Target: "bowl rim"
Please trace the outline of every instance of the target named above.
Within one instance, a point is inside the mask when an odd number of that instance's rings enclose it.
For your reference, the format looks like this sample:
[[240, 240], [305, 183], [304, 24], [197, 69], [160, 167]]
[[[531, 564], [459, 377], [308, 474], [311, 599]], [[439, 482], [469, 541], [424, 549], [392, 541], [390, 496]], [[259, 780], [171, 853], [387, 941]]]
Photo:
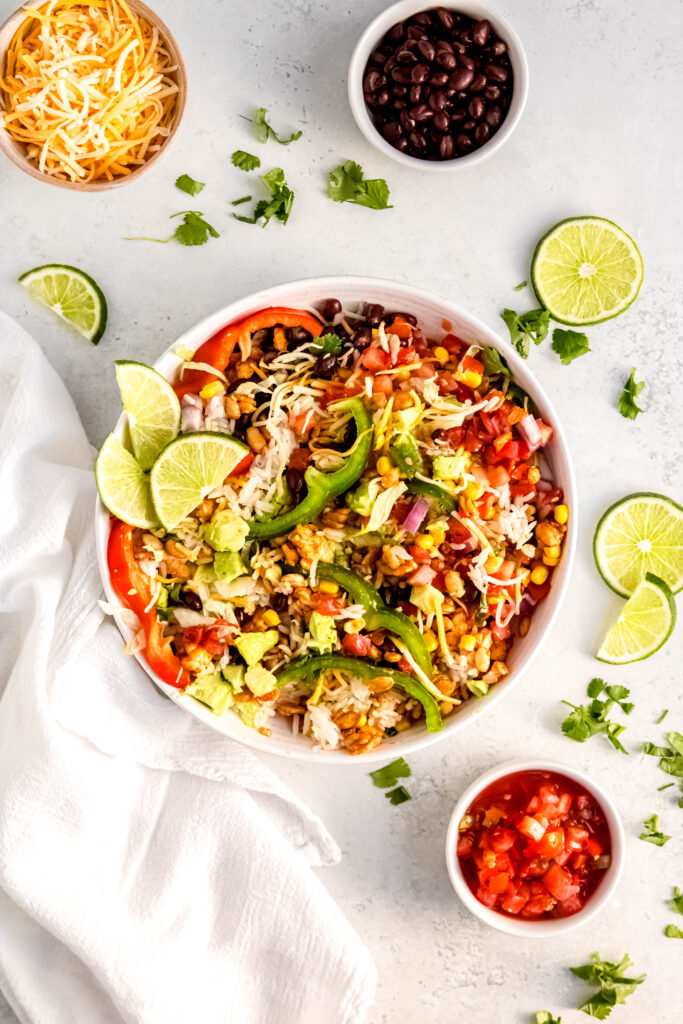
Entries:
[[[165, 157], [177, 136], [187, 106], [188, 80], [187, 68], [179, 46], [175, 37], [161, 17], [142, 0], [128, 0], [129, 7], [154, 25], [169, 48], [177, 66], [178, 101], [170, 132], [161, 147], [139, 167], [128, 175], [108, 181], [96, 182], [76, 182], [57, 179], [43, 172], [22, 153], [20, 145], [11, 139], [5, 127], [0, 125], [0, 150], [17, 168], [39, 181], [58, 187], [81, 192], [96, 192], [115, 189], [138, 179], [150, 168]], [[0, 25], [0, 40], [7, 32], [9, 44], [19, 26], [28, 16], [25, 3], [7, 17]], [[7, 45], [0, 52], [0, 69], [3, 69]], [[49, 1], [40, 0], [35, 6], [38, 10]], [[0, 98], [0, 112], [4, 105]]]
[[399, 152], [384, 139], [372, 121], [363, 97], [362, 82], [367, 61], [377, 42], [392, 25], [422, 11], [432, 9], [435, 4], [425, 4], [415, 0], [399, 0], [375, 17], [363, 32], [355, 45], [349, 64], [347, 78], [348, 97], [352, 113], [358, 127], [367, 140], [384, 155], [406, 167], [434, 173], [446, 173], [467, 168], [491, 156], [511, 135], [520, 119], [526, 104], [529, 86], [529, 71], [527, 58], [521, 40], [508, 20], [494, 7], [479, 0], [470, 0], [466, 3], [447, 3], [440, 5], [465, 14], [490, 20], [508, 44], [510, 60], [513, 68], [514, 81], [511, 105], [501, 126], [494, 136], [481, 147], [468, 155], [444, 161], [431, 161]]
[[[424, 748], [465, 728], [469, 722], [497, 705], [528, 671], [556, 621], [569, 584], [575, 554], [578, 523], [575, 475], [567, 441], [555, 410], [535, 376], [516, 352], [482, 321], [459, 306], [421, 288], [396, 281], [360, 275], [337, 275], [294, 280], [261, 290], [223, 306], [191, 326], [169, 345], [153, 365], [158, 369], [163, 362], [179, 362], [174, 352], [180, 345], [194, 350], [223, 326], [267, 306], [290, 305], [288, 297], [294, 289], [317, 291], [321, 300], [341, 288], [351, 288], [358, 292], [358, 302], [372, 297], [366, 293], [383, 289], [395, 293], [404, 305], [413, 299], [435, 305], [443, 318], [465, 319], [482, 342], [492, 345], [504, 354], [514, 375], [520, 373], [531, 380], [530, 394], [550, 418], [555, 431], [553, 442], [557, 447], [567, 476], [561, 481], [571, 512], [559, 574], [544, 605], [553, 602], [545, 624], [539, 626], [533, 644], [505, 682], [493, 687], [485, 697], [478, 698], [471, 713], [454, 715], [438, 733], [406, 731], [358, 759], [363, 764], [377, 763]], [[269, 746], [268, 739], [246, 727], [234, 716], [233, 728], [222, 729], [218, 718], [209, 709], [159, 680], [142, 655], [136, 654], [136, 660], [161, 691], [211, 727], [258, 751], [297, 760], [351, 765], [359, 762], [342, 750], [316, 751], [310, 743], [284, 749]], [[111, 516], [95, 494], [95, 534], [98, 566], [107, 599], [115, 605], [120, 605], [110, 582], [106, 556]], [[115, 616], [116, 623], [125, 641], [132, 639], [134, 631]], [[122, 411], [113, 430], [121, 437], [125, 424], [125, 415]]]
[[[626, 851], [624, 826], [615, 802], [602, 786], [583, 770], [552, 760], [536, 757], [525, 759], [513, 759], [494, 766], [477, 776], [458, 798], [450, 819], [446, 836], [445, 853], [448, 872], [453, 888], [464, 906], [484, 923], [502, 932], [520, 937], [547, 938], [572, 931], [594, 918], [606, 905], [614, 894], [623, 873]], [[537, 921], [505, 916], [481, 904], [472, 892], [463, 874], [456, 850], [460, 820], [472, 802], [486, 787], [508, 775], [523, 771], [546, 771], [565, 776], [579, 783], [595, 797], [605, 815], [610, 833], [612, 862], [605, 872], [605, 876], [582, 910], [569, 917]]]

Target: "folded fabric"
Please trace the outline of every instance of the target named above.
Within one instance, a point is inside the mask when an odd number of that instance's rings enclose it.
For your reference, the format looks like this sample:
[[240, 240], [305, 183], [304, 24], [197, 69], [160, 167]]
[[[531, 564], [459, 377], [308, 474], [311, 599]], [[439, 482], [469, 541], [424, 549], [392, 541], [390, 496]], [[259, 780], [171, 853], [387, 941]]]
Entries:
[[119, 633], [97, 608], [101, 587], [95, 561], [93, 455], [69, 395], [31, 337], [0, 313], [0, 486], [4, 511], [0, 525], [0, 986], [21, 1020], [44, 1024], [121, 1024], [184, 1024], [195, 1018], [206, 1024], [344, 1024], [363, 1021], [374, 996], [375, 970], [368, 952], [308, 866], [334, 863], [340, 856], [335, 842], [312, 812], [246, 749], [195, 720], [158, 693], [134, 660], [123, 657]]

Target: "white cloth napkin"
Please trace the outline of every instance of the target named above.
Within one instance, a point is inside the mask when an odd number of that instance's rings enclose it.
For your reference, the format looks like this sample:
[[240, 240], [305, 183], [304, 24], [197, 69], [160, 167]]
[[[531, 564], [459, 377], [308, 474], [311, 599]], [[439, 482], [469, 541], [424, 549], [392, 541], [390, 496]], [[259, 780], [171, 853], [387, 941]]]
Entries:
[[350, 1024], [363, 1021], [374, 997], [375, 973], [369, 954], [308, 866], [335, 863], [340, 851], [320, 821], [246, 749], [205, 727], [158, 693], [137, 664], [121, 654], [121, 636], [97, 608], [101, 587], [95, 561], [93, 455], [69, 395], [31, 337], [0, 313], [0, 869], [0, 986], [21, 1020], [35, 1024], [189, 1024]]

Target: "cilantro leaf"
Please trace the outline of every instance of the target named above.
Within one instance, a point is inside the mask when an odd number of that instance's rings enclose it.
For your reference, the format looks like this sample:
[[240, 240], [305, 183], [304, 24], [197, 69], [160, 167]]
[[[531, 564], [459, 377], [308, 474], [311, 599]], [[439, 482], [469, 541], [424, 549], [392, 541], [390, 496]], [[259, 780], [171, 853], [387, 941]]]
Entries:
[[183, 221], [174, 231], [174, 236], [181, 244], [189, 246], [200, 245], [206, 243], [210, 237], [218, 238], [219, 234], [212, 226], [205, 221], [201, 212], [195, 211], [182, 211], [171, 216], [174, 217], [183, 216]]
[[402, 757], [389, 764], [370, 773], [370, 777], [373, 779], [374, 785], [380, 788], [389, 788], [395, 786], [399, 778], [405, 778], [410, 777], [411, 771], [406, 761]]
[[353, 161], [348, 161], [329, 172], [327, 190], [328, 197], [337, 202], [350, 202], [376, 210], [393, 208], [388, 202], [390, 191], [385, 179], [364, 179], [361, 166]]
[[201, 192], [205, 185], [206, 184], [195, 180], [190, 176], [185, 173], [177, 178], [175, 183], [176, 187], [188, 194], [194, 196]]
[[254, 131], [254, 135], [259, 142], [264, 143], [270, 138], [282, 145], [288, 145], [292, 142], [297, 140], [303, 135], [301, 130], [292, 133], [288, 138], [281, 138], [267, 121], [267, 108], [261, 107], [255, 110], [251, 117], [243, 118], [252, 124]]
[[247, 217], [233, 213], [234, 217], [241, 222], [254, 224], [261, 220], [263, 221], [262, 227], [266, 227], [272, 218], [279, 220], [282, 224], [286, 224], [292, 209], [294, 198], [294, 193], [286, 182], [283, 169], [276, 167], [260, 177], [261, 181], [270, 194], [270, 198], [259, 200], [256, 205], [252, 217]]
[[[623, 753], [628, 753], [618, 738], [625, 730], [625, 726], [611, 721], [606, 717], [615, 703], [627, 715], [632, 712], [634, 705], [625, 699], [631, 694], [626, 687], [615, 685], [608, 686], [601, 678], [593, 678], [587, 688], [587, 695], [592, 698], [590, 705], [575, 705], [567, 701], [561, 702], [573, 709], [561, 725], [564, 735], [577, 742], [584, 742], [596, 734], [604, 734], [615, 749]], [[604, 693], [606, 700], [599, 699]]]
[[488, 377], [499, 375], [511, 376], [511, 372], [506, 362], [497, 350], [491, 346], [486, 346], [481, 351], [481, 356], [485, 372]]
[[660, 724], [664, 719], [667, 715], [669, 709], [665, 709], [655, 721], [655, 724]]
[[609, 1016], [614, 1006], [622, 1004], [646, 978], [645, 974], [635, 977], [627, 977], [624, 972], [634, 964], [626, 954], [619, 963], [602, 961], [598, 953], [593, 953], [591, 963], [570, 970], [575, 976], [589, 983], [599, 986], [599, 991], [588, 997], [579, 1007], [583, 1012], [602, 1020]]
[[561, 1018], [556, 1018], [548, 1011], [537, 1011], [535, 1014], [536, 1024], [561, 1024]]
[[673, 891], [673, 897], [668, 901], [672, 910], [679, 914], [683, 915], [683, 894], [678, 887], [675, 887]]
[[260, 158], [243, 150], [235, 150], [232, 154], [231, 161], [234, 166], [245, 171], [251, 171], [260, 167]]
[[528, 285], [528, 281], [526, 280], [520, 283], [516, 286], [515, 286], [513, 290], [517, 292], [523, 290]]
[[[668, 746], [658, 746], [649, 742], [645, 743], [643, 749], [645, 754], [659, 758], [658, 766], [664, 772], [681, 780], [680, 785], [683, 793], [683, 736], [677, 732], [670, 732], [665, 735]], [[683, 796], [678, 801], [679, 807], [683, 808]]]
[[560, 356], [563, 365], [568, 365], [575, 359], [591, 351], [588, 343], [588, 339], [586, 335], [575, 331], [556, 328], [553, 332], [551, 348]]
[[406, 789], [402, 786], [399, 786], [384, 794], [390, 801], [392, 805], [397, 806], [412, 799], [412, 798]]
[[666, 937], [674, 938], [683, 939], [683, 929], [671, 924], [666, 926], [664, 933]]
[[665, 834], [659, 830], [659, 820], [658, 815], [654, 814], [643, 822], [644, 831], [640, 834], [639, 838], [644, 841], [648, 842], [660, 847], [664, 845], [671, 839], [670, 835]]
[[510, 341], [522, 358], [527, 358], [529, 353], [530, 339], [537, 345], [547, 337], [549, 326], [550, 314], [548, 310], [540, 309], [532, 310], [522, 314], [518, 314], [513, 310], [505, 308], [500, 316], [506, 324], [510, 333]]
[[635, 370], [634, 366], [628, 379], [618, 400], [617, 406], [618, 410], [623, 417], [635, 420], [638, 414], [645, 411], [636, 405], [636, 399], [645, 386], [645, 382], [643, 381], [637, 383], [634, 378]]
[[314, 340], [316, 343], [310, 346], [310, 350], [313, 354], [328, 353], [338, 354], [341, 350], [342, 346], [342, 339], [335, 333], [327, 333]]

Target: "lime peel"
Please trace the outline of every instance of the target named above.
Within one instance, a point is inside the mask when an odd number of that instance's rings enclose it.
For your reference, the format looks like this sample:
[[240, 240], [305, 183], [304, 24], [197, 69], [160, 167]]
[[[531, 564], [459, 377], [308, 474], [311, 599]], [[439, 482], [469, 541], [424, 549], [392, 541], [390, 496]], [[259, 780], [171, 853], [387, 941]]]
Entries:
[[106, 328], [108, 315], [107, 304], [104, 294], [93, 278], [78, 268], [69, 265], [47, 264], [32, 269], [21, 275], [18, 280], [31, 295], [76, 329], [79, 333], [94, 344], [98, 344]]
[[660, 577], [648, 572], [627, 602], [618, 618], [607, 634], [596, 656], [601, 661], [616, 665], [625, 664], [646, 659], [662, 647], [673, 631], [677, 619], [676, 605], [670, 588]]

